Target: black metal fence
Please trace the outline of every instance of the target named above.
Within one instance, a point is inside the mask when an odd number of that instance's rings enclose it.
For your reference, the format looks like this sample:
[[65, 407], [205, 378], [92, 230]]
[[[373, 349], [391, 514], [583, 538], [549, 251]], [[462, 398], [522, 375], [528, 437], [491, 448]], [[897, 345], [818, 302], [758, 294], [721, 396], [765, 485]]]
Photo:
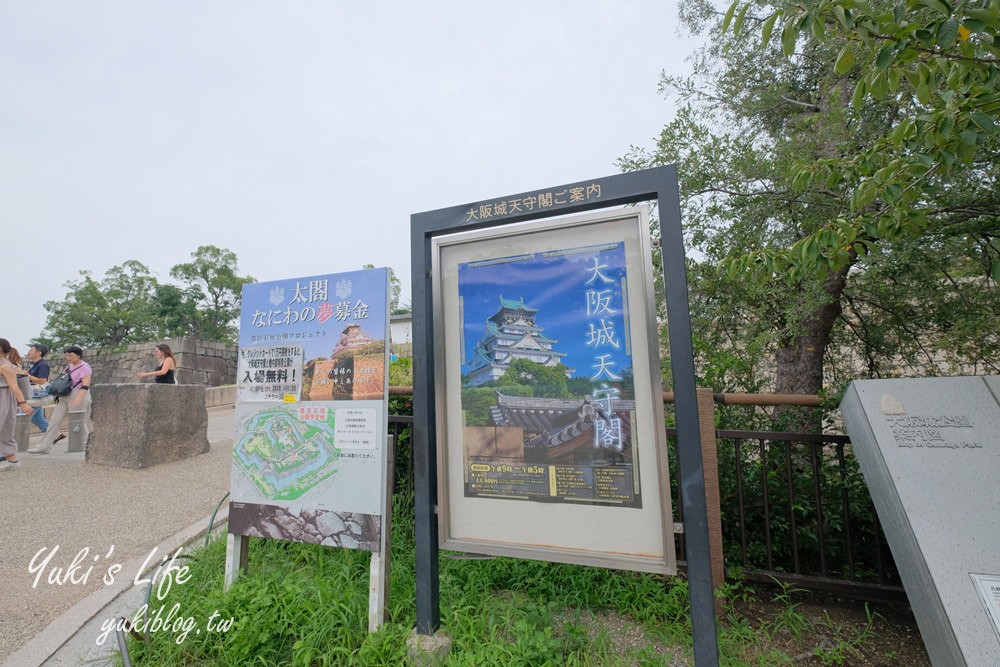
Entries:
[[[903, 599], [903, 589], [866, 486], [846, 436], [762, 431], [716, 430], [724, 554], [728, 575], [753, 580], [781, 580], [805, 588], [829, 591], [864, 599]], [[413, 489], [413, 466], [410, 447], [411, 415], [390, 415], [389, 432], [396, 440], [396, 490]], [[671, 473], [674, 512], [679, 523], [683, 521], [676, 470]], [[672, 467], [675, 463], [675, 430], [667, 429]], [[683, 535], [678, 535], [678, 560], [685, 561]]]
[[[716, 430], [724, 559], [729, 573], [756, 580], [777, 579], [808, 588], [825, 590], [855, 597], [877, 599], [901, 599], [904, 592], [866, 486], [846, 436], [758, 431]], [[672, 478], [675, 512], [682, 513], [679, 492], [675, 474]], [[683, 558], [683, 538], [678, 539], [679, 559]], [[668, 429], [672, 447], [674, 431]]]

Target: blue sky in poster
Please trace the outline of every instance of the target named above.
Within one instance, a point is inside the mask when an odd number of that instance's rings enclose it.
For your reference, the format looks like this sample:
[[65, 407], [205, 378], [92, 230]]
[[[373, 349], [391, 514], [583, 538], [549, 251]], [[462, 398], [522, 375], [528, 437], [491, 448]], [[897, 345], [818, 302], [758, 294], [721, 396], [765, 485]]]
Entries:
[[359, 324], [363, 332], [374, 340], [384, 340], [387, 317], [387, 268], [374, 269], [285, 279], [245, 285], [243, 290], [239, 346], [265, 346], [285, 344], [303, 344], [305, 362], [318, 357], [329, 358], [341, 334], [348, 325]]
[[[538, 253], [519, 257], [520, 261], [459, 264], [458, 287], [464, 310], [464, 354], [462, 372], [466, 372], [476, 345], [483, 335], [487, 319], [499, 310], [499, 299], [523, 300], [527, 306], [536, 310], [536, 325], [542, 327], [544, 335], [557, 341], [552, 349], [567, 354], [562, 363], [574, 371], [572, 377], [591, 377], [600, 370], [598, 357], [604, 356], [605, 364], [617, 375], [631, 367], [631, 356], [626, 353], [622, 284], [626, 276], [624, 244], [620, 243], [591, 247], [567, 254]], [[608, 282], [595, 275], [595, 266], [599, 267], [599, 272]], [[601, 293], [599, 301], [594, 294]]]

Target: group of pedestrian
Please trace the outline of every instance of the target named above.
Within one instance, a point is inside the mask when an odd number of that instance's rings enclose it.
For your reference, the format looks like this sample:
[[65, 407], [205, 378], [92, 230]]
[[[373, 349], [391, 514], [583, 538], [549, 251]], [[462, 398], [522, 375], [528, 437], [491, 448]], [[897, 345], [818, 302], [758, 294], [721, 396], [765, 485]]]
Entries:
[[[92, 368], [83, 358], [83, 349], [73, 344], [65, 348], [66, 370], [71, 382], [70, 394], [56, 399], [57, 403], [50, 422], [46, 419], [43, 407], [37, 403], [50, 395], [49, 388], [50, 367], [45, 357], [50, 349], [42, 343], [31, 344], [27, 353], [30, 365], [26, 372], [22, 367], [20, 355], [7, 339], [0, 338], [0, 472], [20, 469], [21, 463], [18, 458], [15, 434], [16, 418], [19, 411], [31, 417], [31, 421], [44, 435], [40, 442], [26, 451], [31, 454], [48, 454], [52, 445], [66, 437], [61, 431], [62, 423], [70, 412], [85, 412], [82, 424], [84, 442], [89, 438]], [[176, 365], [170, 346], [160, 343], [153, 352], [159, 363], [155, 371], [136, 373], [137, 378], [154, 377], [156, 383], [175, 384]], [[29, 401], [36, 402], [35, 407]]]
[[[70, 395], [58, 398], [51, 422], [47, 423], [41, 442], [26, 451], [31, 454], [48, 454], [53, 444], [66, 437], [60, 430], [62, 423], [67, 417], [69, 412], [85, 412], [82, 427], [82, 436], [85, 442], [89, 435], [89, 417], [91, 402], [90, 391], [92, 369], [88, 363], [83, 360], [83, 351], [79, 346], [72, 345], [64, 349], [66, 364], [66, 371], [71, 379]], [[37, 398], [43, 398], [49, 394], [47, 390], [37, 392]]]

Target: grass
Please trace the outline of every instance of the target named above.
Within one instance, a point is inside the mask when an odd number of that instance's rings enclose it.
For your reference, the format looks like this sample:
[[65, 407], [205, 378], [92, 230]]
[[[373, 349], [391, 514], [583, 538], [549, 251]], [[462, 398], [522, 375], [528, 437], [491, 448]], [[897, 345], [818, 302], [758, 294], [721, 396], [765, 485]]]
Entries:
[[[396, 498], [388, 623], [378, 633], [367, 633], [369, 553], [269, 540], [251, 540], [249, 570], [230, 591], [223, 591], [225, 540], [215, 540], [188, 558], [191, 580], [173, 587], [162, 602], [154, 594], [150, 609], [177, 607], [172, 620], [149, 634], [148, 642], [130, 639], [129, 652], [134, 665], [245, 666], [396, 666], [406, 664], [407, 637], [416, 626], [412, 502]], [[688, 591], [684, 579], [514, 559], [462, 560], [443, 557], [440, 562], [441, 630], [454, 640], [444, 665], [490, 667], [692, 665]], [[877, 618], [870, 616], [867, 630], [805, 615], [793, 600], [794, 590], [783, 588], [769, 600], [770, 614], [753, 620], [735, 611], [755, 602], [753, 589], [730, 584], [725, 592], [731, 603], [720, 626], [721, 664], [729, 666], [807, 664], [812, 665], [852, 665]], [[823, 637], [825, 642], [811, 646], [812, 637]], [[209, 631], [208, 620], [213, 618], [216, 631]], [[232, 618], [230, 629], [218, 627]]]

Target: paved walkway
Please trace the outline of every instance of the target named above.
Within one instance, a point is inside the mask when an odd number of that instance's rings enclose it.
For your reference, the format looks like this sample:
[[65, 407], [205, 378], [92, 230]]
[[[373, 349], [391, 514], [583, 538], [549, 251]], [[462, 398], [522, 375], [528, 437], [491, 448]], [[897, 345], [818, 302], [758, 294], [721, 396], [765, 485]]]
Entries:
[[[83, 453], [66, 453], [65, 438], [47, 455], [19, 454], [22, 469], [0, 474], [0, 663], [3, 667], [66, 666], [106, 664], [107, 651], [114, 648], [113, 634], [102, 648], [96, 645], [103, 621], [141, 606], [146, 587], [132, 585], [143, 569], [154, 568], [162, 556], [188, 544], [199, 544], [209, 519], [229, 489], [234, 410], [230, 407], [209, 409], [208, 435], [212, 450], [207, 453], [182, 461], [136, 470], [85, 464]], [[121, 565], [110, 584], [103, 579], [113, 565]], [[224, 506], [216, 522], [227, 514]]]

